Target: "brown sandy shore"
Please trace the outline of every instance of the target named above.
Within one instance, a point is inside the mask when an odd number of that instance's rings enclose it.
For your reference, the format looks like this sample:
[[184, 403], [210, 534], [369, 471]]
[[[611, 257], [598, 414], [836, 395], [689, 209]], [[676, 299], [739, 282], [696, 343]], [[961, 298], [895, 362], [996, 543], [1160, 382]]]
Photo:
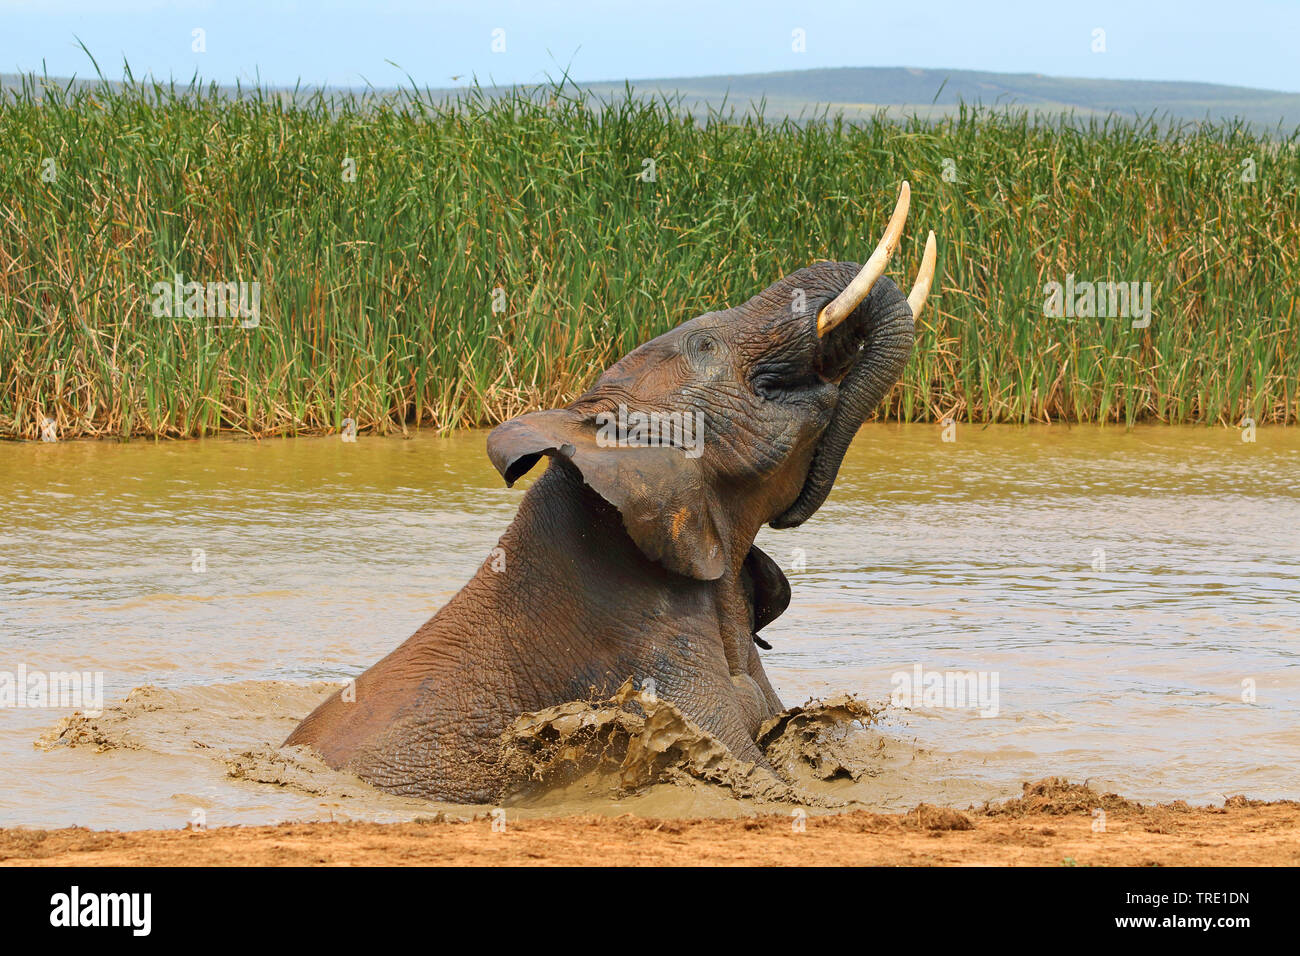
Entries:
[[[362, 823], [303, 823], [193, 831], [0, 830], [0, 862], [9, 865], [923, 865], [1300, 866], [1300, 802], [1265, 803], [1234, 796], [1222, 807], [1190, 807], [1183, 803], [1147, 807], [1054, 779], [1026, 786], [1024, 798], [962, 812], [923, 805], [906, 814], [851, 813], [807, 817], [800, 833], [787, 813], [734, 819], [656, 820], [631, 817], [573, 817], [508, 821], [504, 832], [494, 832], [486, 815], [468, 822]], [[1105, 832], [1094, 831], [1094, 807], [1105, 809]]]

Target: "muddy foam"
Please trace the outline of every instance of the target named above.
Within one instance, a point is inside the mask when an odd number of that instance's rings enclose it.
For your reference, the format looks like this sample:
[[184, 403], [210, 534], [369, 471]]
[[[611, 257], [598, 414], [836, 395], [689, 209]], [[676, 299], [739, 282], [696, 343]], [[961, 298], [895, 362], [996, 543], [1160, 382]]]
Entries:
[[815, 790], [810, 784], [840, 776], [858, 779], [869, 768], [850, 766], [853, 759], [842, 745], [853, 725], [869, 726], [878, 711], [848, 696], [827, 703], [813, 702], [786, 711], [762, 725], [758, 741], [780, 776], [759, 765], [737, 759], [720, 740], [699, 727], [670, 702], [636, 689], [630, 679], [607, 701], [571, 702], [519, 717], [503, 735], [503, 758], [513, 781], [508, 796], [528, 798], [557, 787], [583, 782], [588, 793], [604, 790], [611, 796], [628, 796], [658, 785], [717, 788], [738, 800], [830, 808], [847, 805], [844, 799]]
[[[919, 752], [875, 727], [884, 710], [847, 694], [790, 708], [764, 724], [757, 740], [775, 771], [737, 759], [718, 739], [697, 726], [671, 703], [637, 690], [631, 680], [608, 699], [569, 702], [516, 718], [502, 736], [502, 758], [510, 781], [497, 803], [531, 815], [632, 812], [647, 815], [735, 816], [798, 807], [817, 812], [883, 804], [869, 785], [883, 774], [897, 784], [888, 767]], [[141, 686], [94, 717], [77, 712], [43, 733], [36, 744], [47, 752], [65, 748], [106, 755], [128, 751], [161, 761], [199, 758], [218, 768], [232, 786], [272, 788], [304, 796], [354, 819], [414, 818], [439, 812], [468, 817], [486, 809], [402, 798], [376, 790], [352, 774], [331, 769], [308, 747], [278, 747], [300, 719], [336, 688], [334, 684], [246, 681], [176, 688]]]

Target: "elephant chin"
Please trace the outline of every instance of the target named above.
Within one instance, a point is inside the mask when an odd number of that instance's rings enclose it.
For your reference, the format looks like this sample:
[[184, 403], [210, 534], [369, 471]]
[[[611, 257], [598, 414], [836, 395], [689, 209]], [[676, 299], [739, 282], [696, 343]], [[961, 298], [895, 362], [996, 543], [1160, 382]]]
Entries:
[[907, 299], [892, 281], [881, 279], [847, 322], [836, 331], [840, 335], [826, 345], [827, 355], [836, 358], [855, 342], [861, 343], [839, 385], [838, 400], [830, 421], [817, 446], [802, 490], [794, 503], [769, 524], [774, 528], [789, 528], [799, 526], [817, 511], [830, 493], [845, 455], [857, 431], [900, 377], [912, 349], [914, 334], [913, 311]]

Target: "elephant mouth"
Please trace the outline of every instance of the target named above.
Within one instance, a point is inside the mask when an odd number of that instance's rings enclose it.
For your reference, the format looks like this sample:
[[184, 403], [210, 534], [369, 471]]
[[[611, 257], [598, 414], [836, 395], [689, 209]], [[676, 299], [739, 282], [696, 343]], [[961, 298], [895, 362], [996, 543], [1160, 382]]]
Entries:
[[934, 232], [929, 232], [921, 266], [911, 293], [905, 299], [895, 283], [881, 278], [902, 236], [910, 202], [910, 185], [904, 180], [894, 212], [875, 251], [847, 287], [817, 314], [816, 330], [820, 343], [818, 370], [824, 380], [838, 382], [838, 400], [815, 451], [803, 486], [795, 502], [769, 524], [776, 529], [799, 526], [818, 510], [830, 493], [847, 450], [859, 428], [898, 380], [912, 350], [915, 319], [921, 314], [935, 274], [936, 248]]

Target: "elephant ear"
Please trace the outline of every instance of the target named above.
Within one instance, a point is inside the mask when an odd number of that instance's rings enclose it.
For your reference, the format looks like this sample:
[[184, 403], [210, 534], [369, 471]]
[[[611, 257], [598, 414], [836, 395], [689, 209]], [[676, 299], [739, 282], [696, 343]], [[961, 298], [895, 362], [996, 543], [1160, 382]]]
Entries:
[[708, 487], [699, 458], [689, 458], [681, 448], [666, 446], [619, 446], [598, 444], [595, 417], [561, 409], [528, 413], [504, 423], [490, 433], [487, 444], [488, 456], [509, 486], [529, 471], [543, 455], [565, 459], [576, 467], [587, 484], [620, 512], [625, 528], [642, 553], [674, 572], [701, 580], [716, 580], [726, 570], [724, 515], [714, 492]]
[[751, 546], [743, 563], [741, 579], [750, 606], [753, 623], [752, 631], [754, 642], [764, 649], [771, 649], [771, 645], [758, 636], [760, 631], [788, 609], [791, 597], [791, 589], [788, 579], [773, 559], [756, 546]]

